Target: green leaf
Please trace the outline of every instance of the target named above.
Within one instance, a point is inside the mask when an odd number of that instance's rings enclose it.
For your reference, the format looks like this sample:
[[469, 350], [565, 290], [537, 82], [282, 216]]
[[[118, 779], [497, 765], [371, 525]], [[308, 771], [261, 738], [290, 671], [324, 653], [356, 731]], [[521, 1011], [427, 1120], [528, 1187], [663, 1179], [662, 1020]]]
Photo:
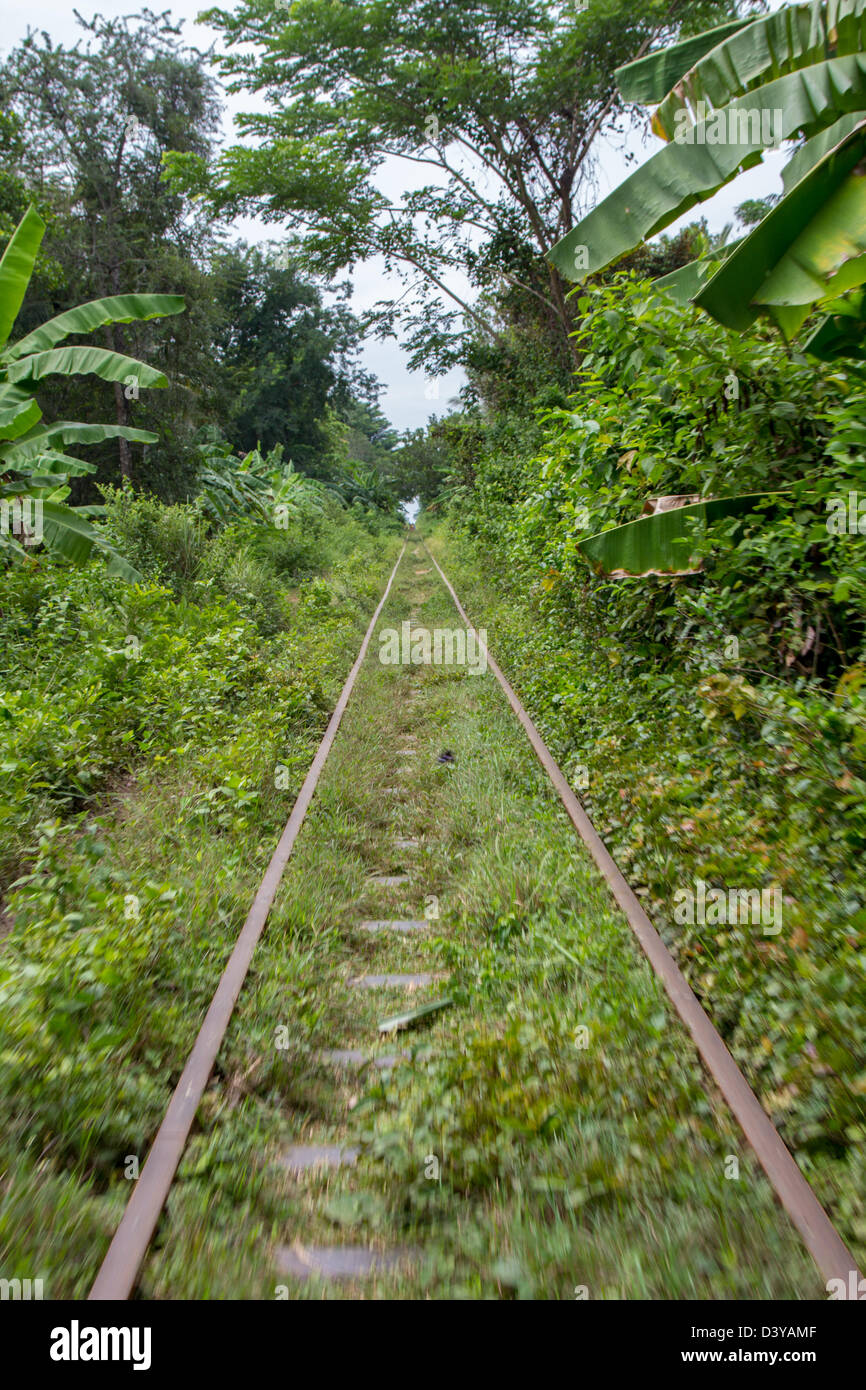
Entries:
[[11, 238], [0, 261], [0, 347], [7, 342], [23, 301], [46, 226], [32, 204], [23, 216]]
[[677, 304], [684, 306], [693, 300], [700, 290], [739, 243], [739, 239], [723, 247], [718, 247], [672, 272], [653, 281], [651, 286], [653, 294], [660, 292], [668, 294]]
[[578, 548], [589, 561], [596, 572], [614, 577], [644, 577], [651, 574], [668, 576], [695, 573], [696, 569], [689, 560], [689, 544], [712, 523], [725, 517], [747, 513], [759, 505], [779, 498], [779, 493], [756, 493], [698, 502], [635, 520], [578, 542]]
[[[840, 111], [861, 111], [866, 103], [866, 54], [816, 64], [805, 72], [794, 72], [746, 95], [688, 129], [689, 140], [674, 140], [642, 165], [566, 235], [550, 252], [550, 259], [567, 279], [577, 280], [612, 263], [672, 223], [692, 207], [709, 198], [741, 172], [761, 162], [765, 148], [806, 128], [835, 120]], [[777, 123], [764, 121], [764, 113], [782, 112]], [[710, 143], [721, 130], [726, 136], [724, 143]], [[748, 139], [727, 139], [731, 133]]]
[[866, 295], [861, 291], [837, 301], [830, 301], [825, 304], [828, 313], [802, 347], [804, 351], [824, 361], [830, 361], [845, 357], [863, 360], [866, 356]]
[[813, 4], [790, 5], [755, 21], [711, 50], [678, 80], [661, 103], [653, 119], [653, 129], [662, 139], [672, 139], [677, 126], [677, 112], [696, 110], [698, 101], [705, 101], [717, 109], [757, 87], [763, 87], [785, 74], [841, 56], [860, 53], [866, 48], [866, 0], [813, 0]]
[[0, 383], [0, 440], [10, 440], [18, 438], [35, 426], [42, 417], [42, 412], [36, 400], [27, 392], [18, 387]]
[[866, 151], [866, 118], [827, 154], [774, 207], [741, 243], [694, 300], [723, 325], [743, 331], [752, 324], [764, 306], [789, 335], [799, 327], [812, 304], [836, 295], [866, 280], [866, 263], [859, 259], [866, 248], [866, 176], [854, 172]]
[[844, 114], [840, 119], [810, 138], [794, 152], [782, 171], [782, 180], [784, 192], [790, 191], [830, 150], [834, 148], [859, 125], [863, 118], [862, 108]]
[[81, 346], [74, 346], [36, 353], [8, 365], [7, 378], [12, 383], [37, 381], [51, 374], [73, 375], [82, 374], [94, 374], [105, 380], [124, 382], [131, 378], [144, 387], [166, 387], [168, 382], [164, 374], [134, 359], [105, 349]]
[[106, 556], [108, 573], [124, 578], [129, 583], [143, 583], [142, 576], [107, 543], [99, 531], [74, 509], [61, 502], [45, 499], [41, 499], [44, 540], [49, 549], [75, 564], [84, 564], [96, 548]]
[[754, 21], [750, 18], [729, 22], [656, 51], [616, 69], [614, 75], [621, 94], [626, 101], [648, 104], [660, 102], [677, 80], [706, 54], [723, 40]]
[[20, 474], [28, 480], [28, 486], [37, 486], [33, 481], [33, 469], [37, 468], [49, 475], [56, 487], [66, 476], [78, 476], [99, 471], [96, 465], [66, 454], [58, 450], [44, 449], [23, 458], [10, 458], [6, 451], [17, 446], [0, 446], [0, 464], [3, 470]]
[[181, 313], [185, 310], [185, 302], [182, 296], [155, 294], [130, 294], [94, 300], [60, 314], [17, 341], [6, 353], [7, 360], [16, 360], [24, 355], [50, 349], [69, 335], [89, 333], [106, 324], [149, 320], [159, 317]]
[[19, 462], [39, 456], [55, 441], [65, 444], [97, 444], [109, 439], [122, 437], [132, 442], [151, 444], [158, 441], [158, 436], [152, 432], [125, 426], [102, 424], [91, 424], [64, 421], [55, 423], [21, 437], [13, 444], [0, 449], [0, 455], [6, 463]]

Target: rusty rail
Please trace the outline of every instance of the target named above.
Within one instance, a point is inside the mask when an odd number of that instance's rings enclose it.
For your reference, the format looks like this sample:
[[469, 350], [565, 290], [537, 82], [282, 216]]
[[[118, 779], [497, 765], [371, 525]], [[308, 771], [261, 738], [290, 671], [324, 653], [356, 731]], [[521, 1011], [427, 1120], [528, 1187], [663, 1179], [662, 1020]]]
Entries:
[[425, 544], [424, 548], [448, 590], [462, 620], [475, 635], [491, 669], [556, 790], [578, 834], [587, 847], [696, 1046], [701, 1058], [723, 1095], [757, 1157], [772, 1186], [825, 1280], [842, 1279], [847, 1287], [851, 1270], [862, 1278], [854, 1260], [777, 1131], [632, 890], [610, 854], [510, 683], [479, 637], [438, 561]]
[[406, 547], [404, 543], [322, 739], [214, 995], [194, 1045], [118, 1227], [88, 1296], [89, 1300], [128, 1299], [163, 1208], [212, 1069], [257, 944], [261, 936], [284, 871], [342, 719], [377, 622], [389, 594]]

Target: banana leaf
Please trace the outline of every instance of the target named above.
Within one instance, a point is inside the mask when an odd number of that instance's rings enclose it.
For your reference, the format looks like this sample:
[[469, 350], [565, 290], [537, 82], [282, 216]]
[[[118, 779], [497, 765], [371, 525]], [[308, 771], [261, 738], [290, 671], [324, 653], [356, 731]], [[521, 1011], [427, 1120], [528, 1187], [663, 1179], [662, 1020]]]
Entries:
[[700, 566], [692, 563], [689, 546], [694, 544], [697, 534], [705, 533], [708, 525], [720, 519], [749, 512], [760, 504], [777, 500], [778, 493], [757, 493], [708, 500], [653, 514], [602, 532], [578, 542], [577, 546], [596, 572], [613, 578], [644, 577], [650, 575], [673, 576], [698, 573]]
[[7, 378], [13, 384], [36, 381], [52, 374], [72, 375], [83, 374], [94, 374], [107, 381], [126, 382], [130, 377], [143, 387], [166, 387], [169, 383], [163, 373], [132, 358], [104, 349], [86, 346], [73, 346], [36, 353], [20, 360], [11, 362], [6, 370]]
[[[802, 131], [835, 122], [840, 112], [850, 113], [852, 130], [866, 105], [866, 53], [820, 63], [807, 71], [791, 73], [737, 100], [690, 129], [690, 142], [674, 140], [638, 168], [554, 247], [549, 257], [566, 278], [577, 281], [613, 262], [678, 219], [693, 206], [709, 198], [741, 172], [760, 163], [765, 149]], [[722, 121], [727, 134], [748, 134], [750, 138], [711, 145], [707, 140]], [[766, 128], [753, 115], [781, 111], [781, 122]], [[577, 247], [587, 247], [586, 259], [586, 265], [577, 265]], [[761, 139], [752, 141], [753, 125], [761, 125]]]
[[742, 237], [733, 242], [720, 246], [667, 274], [652, 281], [651, 290], [653, 294], [660, 292], [668, 294], [677, 304], [684, 306], [693, 300], [703, 286], [739, 244]]
[[762, 310], [770, 314], [789, 337], [802, 323], [812, 306], [866, 280], [866, 176], [855, 171], [866, 153], [866, 113], [862, 121], [794, 186], [744, 239], [694, 300], [723, 325], [742, 331], [750, 326]]
[[866, 0], [815, 0], [809, 4], [787, 6], [748, 25], [709, 51], [678, 80], [656, 110], [652, 123], [654, 132], [665, 140], [674, 138], [678, 112], [697, 109], [697, 103], [704, 100], [717, 109], [757, 87], [763, 87], [783, 75], [834, 58], [863, 52], [866, 47]]
[[133, 442], [150, 444], [157, 442], [159, 436], [152, 432], [127, 426], [61, 421], [30, 432], [24, 437], [19, 437], [14, 443], [4, 446], [0, 445], [0, 459], [7, 463], [18, 462], [41, 454], [55, 442], [66, 444], [94, 444], [121, 437]]
[[142, 576], [109, 545], [95, 527], [74, 509], [61, 502], [48, 499], [39, 499], [42, 511], [42, 522], [45, 545], [55, 553], [75, 564], [81, 564], [88, 560], [95, 550], [100, 550], [106, 559], [109, 573], [120, 577], [131, 583], [142, 583]]
[[53, 480], [55, 487], [61, 474], [66, 478], [77, 478], [86, 473], [97, 473], [96, 463], [87, 463], [82, 459], [74, 459], [70, 453], [62, 453], [57, 449], [46, 449], [29, 459], [19, 459], [12, 464], [0, 451], [0, 473], [16, 473], [23, 478], [32, 478], [34, 468], [39, 468]]
[[64, 475], [55, 475], [49, 472], [42, 474], [36, 474], [31, 472], [17, 477], [10, 476], [4, 482], [0, 482], [0, 498], [19, 497], [35, 497], [47, 495], [51, 496], [57, 491]]
[[24, 298], [46, 225], [31, 204], [18, 225], [7, 245], [0, 263], [0, 347], [7, 342]]
[[644, 104], [656, 104], [664, 98], [676, 81], [707, 53], [732, 34], [754, 21], [750, 18], [731, 21], [650, 53], [615, 70], [614, 77], [624, 100]]
[[11, 440], [19, 438], [35, 426], [42, 417], [42, 412], [36, 400], [27, 392], [16, 386], [0, 383], [0, 440]]
[[35, 454], [11, 460], [0, 445], [0, 470], [29, 476], [36, 466], [51, 475], [79, 476], [99, 471], [96, 465], [55, 449], [45, 448]]
[[85, 334], [107, 324], [149, 320], [183, 312], [186, 306], [182, 296], [158, 294], [129, 294], [99, 299], [73, 308], [48, 321], [19, 340], [7, 350], [5, 356], [7, 360], [16, 360], [27, 354], [46, 351], [71, 334]]
[[845, 113], [840, 119], [810, 138], [795, 151], [782, 170], [783, 191], [788, 192], [828, 153], [839, 144], [858, 126], [863, 119], [864, 112], [862, 108]]

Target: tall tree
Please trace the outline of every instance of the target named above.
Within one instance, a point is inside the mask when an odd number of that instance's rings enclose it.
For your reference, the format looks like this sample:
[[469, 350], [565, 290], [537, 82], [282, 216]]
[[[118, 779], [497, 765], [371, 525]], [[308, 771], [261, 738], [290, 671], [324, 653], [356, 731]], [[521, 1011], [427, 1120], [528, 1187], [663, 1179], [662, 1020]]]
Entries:
[[[169, 162], [180, 187], [208, 193], [215, 208], [260, 209], [271, 219], [283, 218], [300, 241], [308, 263], [327, 273], [376, 254], [408, 277], [407, 293], [398, 304], [380, 305], [376, 329], [384, 334], [403, 323], [415, 364], [442, 368], [459, 354], [464, 330], [496, 336], [495, 308], [458, 287], [468, 271], [480, 288], [490, 267], [537, 298], [554, 332], [567, 342], [571, 322], [565, 283], [545, 258], [592, 197], [598, 134], [616, 130], [626, 111], [613, 78], [614, 67], [644, 53], [651, 44], [722, 21], [742, 7], [732, 0], [563, 0], [468, 0], [444, 5], [438, 0], [298, 0], [288, 8], [262, 0], [242, 0], [234, 13], [214, 8], [206, 16], [237, 50], [222, 61], [233, 88], [265, 93], [272, 110], [243, 117], [242, 129], [259, 143], [226, 149], [211, 169], [194, 154], [172, 156]], [[382, 191], [376, 175], [391, 157], [431, 170], [431, 182], [394, 200]], [[526, 276], [527, 255], [535, 268]]]
[[[63, 269], [57, 296], [71, 302], [146, 289], [185, 292], [190, 299], [192, 314], [174, 335], [162, 334], [174, 381], [190, 372], [201, 336], [196, 291], [199, 274], [193, 257], [207, 247], [211, 237], [208, 215], [168, 188], [162, 177], [162, 156], [169, 148], [207, 158], [218, 126], [220, 109], [216, 84], [205, 68], [203, 55], [182, 43], [179, 29], [164, 15], [145, 10], [138, 15], [80, 22], [86, 34], [71, 49], [54, 45], [47, 34], [31, 31], [0, 67], [0, 104], [28, 135], [15, 149], [15, 171], [42, 209], [52, 208], [46, 251]], [[105, 345], [117, 352], [147, 353], [154, 336], [150, 327], [113, 324], [105, 328]], [[112, 387], [117, 424], [138, 424], [126, 384], [117, 381]], [[118, 442], [121, 475], [132, 477], [132, 454], [128, 440]], [[190, 408], [181, 389], [169, 392], [172, 419]], [[29, 304], [35, 320], [65, 304]]]
[[245, 452], [260, 443], [266, 450], [281, 442], [297, 468], [319, 477], [331, 443], [323, 422], [329, 407], [341, 411], [369, 392], [370, 384], [353, 360], [361, 331], [357, 321], [342, 301], [326, 307], [319, 288], [287, 257], [240, 246], [215, 256], [211, 283], [219, 319], [213, 338], [217, 364], [217, 412], [233, 442]]

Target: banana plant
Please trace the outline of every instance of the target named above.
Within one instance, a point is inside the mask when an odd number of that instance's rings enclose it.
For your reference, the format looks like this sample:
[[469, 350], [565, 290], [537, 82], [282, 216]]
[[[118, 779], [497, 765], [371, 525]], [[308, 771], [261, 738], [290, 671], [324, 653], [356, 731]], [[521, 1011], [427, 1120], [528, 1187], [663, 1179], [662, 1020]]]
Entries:
[[[126, 355], [93, 346], [62, 345], [70, 335], [86, 334], [108, 324], [143, 321], [184, 311], [184, 298], [173, 295], [119, 295], [93, 301], [60, 314], [13, 343], [9, 339], [29, 284], [46, 226], [32, 205], [11, 237], [0, 262], [0, 497], [4, 523], [0, 528], [0, 550], [13, 557], [26, 553], [7, 524], [10, 515], [38, 514], [42, 539], [49, 550], [75, 564], [84, 563], [93, 553], [102, 553], [110, 571], [133, 583], [141, 577], [109, 544], [89, 518], [97, 509], [68, 506], [68, 478], [96, 471], [93, 465], [66, 452], [68, 446], [96, 444], [119, 436], [140, 444], [157, 442], [156, 434], [126, 426], [65, 421], [42, 424], [42, 411], [34, 394], [35, 385], [49, 375], [93, 374], [104, 380], [160, 388], [168, 385], [164, 374]], [[22, 535], [25, 546], [34, 540], [33, 532]]]
[[[810, 0], [740, 24], [732, 33], [728, 25], [651, 54], [617, 71], [617, 81], [626, 98], [658, 103], [652, 129], [667, 143], [574, 228], [550, 253], [561, 274], [575, 281], [616, 261], [763, 159], [765, 152], [791, 140], [801, 141], [784, 170], [784, 194], [766, 216], [723, 257], [708, 257], [666, 278], [659, 288], [690, 299], [724, 325], [743, 331], [760, 315], [769, 316], [790, 339], [815, 307], [834, 302], [866, 281], [866, 0]], [[676, 67], [689, 61], [666, 92]]]
[[259, 449], [252, 450], [241, 459], [235, 455], [229, 442], [223, 438], [217, 426], [204, 426], [199, 433], [196, 444], [201, 462], [198, 477], [198, 506], [216, 525], [225, 525], [234, 518], [246, 516], [264, 520], [268, 518], [271, 493], [270, 475], [273, 468], [273, 461], [263, 457]]
[[347, 506], [358, 500], [366, 507], [379, 509], [388, 512], [393, 511], [396, 503], [391, 483], [387, 477], [374, 466], [368, 466], [357, 460], [345, 459], [337, 470], [336, 475], [327, 485]]
[[[724, 326], [743, 332], [760, 316], [769, 317], [789, 340], [818, 306], [828, 314], [804, 345], [818, 357], [862, 356], [866, 318], [862, 286], [866, 284], [866, 0], [812, 0], [692, 37], [617, 70], [617, 80], [624, 98], [657, 106], [651, 125], [665, 144], [553, 248], [550, 258], [565, 277], [576, 282], [620, 259], [788, 141], [798, 142], [783, 171], [783, 194], [752, 230], [735, 242], [716, 248], [654, 284], [654, 290], [695, 304]], [[718, 517], [747, 513], [768, 500], [758, 495], [709, 499], [637, 520], [577, 543], [595, 570], [616, 577], [692, 573], [688, 541]]]
[[242, 516], [272, 523], [280, 508], [282, 515], [300, 520], [303, 515], [323, 510], [319, 485], [295, 471], [291, 462], [282, 462], [283, 446], [279, 444], [263, 456], [260, 445], [239, 459], [215, 426], [206, 426], [198, 434], [197, 447], [201, 461], [199, 473], [197, 505], [218, 527]]

